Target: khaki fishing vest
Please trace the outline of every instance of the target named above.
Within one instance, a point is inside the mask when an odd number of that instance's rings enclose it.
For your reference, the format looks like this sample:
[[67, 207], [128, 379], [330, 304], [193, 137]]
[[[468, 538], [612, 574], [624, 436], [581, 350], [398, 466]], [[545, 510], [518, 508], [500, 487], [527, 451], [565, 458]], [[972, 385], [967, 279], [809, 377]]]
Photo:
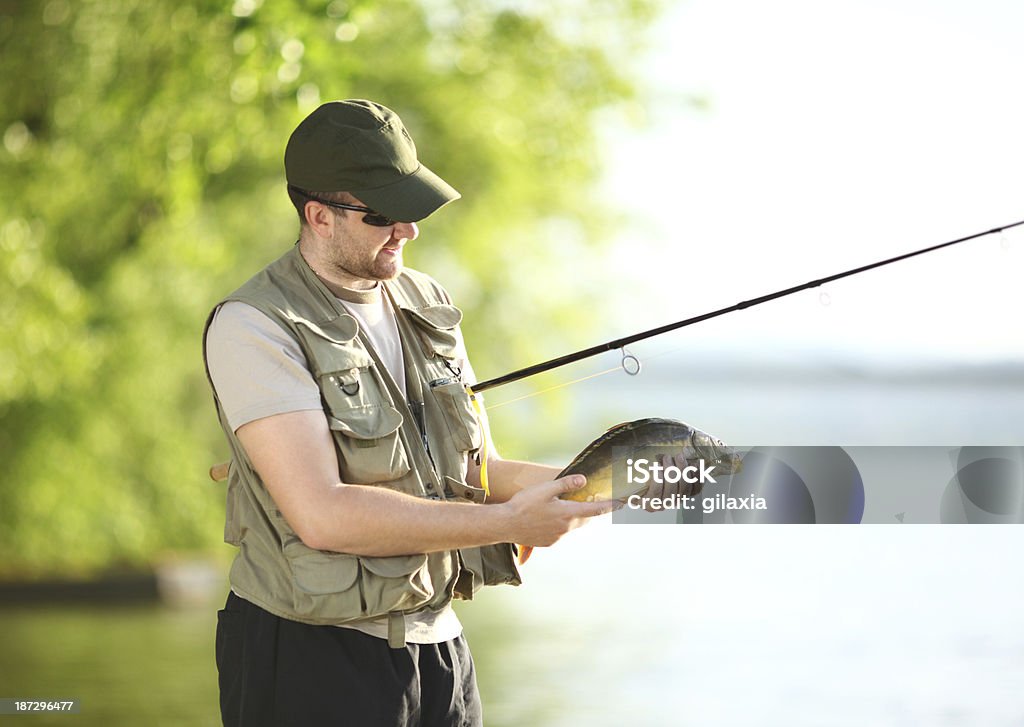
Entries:
[[[483, 504], [484, 491], [466, 484], [467, 458], [481, 447], [481, 429], [454, 359], [461, 311], [450, 303], [447, 293], [430, 277], [409, 269], [383, 287], [394, 306], [405, 359], [407, 391], [400, 391], [367, 342], [357, 323], [304, 262], [297, 245], [222, 301], [244, 301], [277, 322], [297, 341], [320, 388], [339, 463], [339, 479], [345, 483], [385, 487], [417, 497], [467, 500]], [[393, 647], [405, 643], [402, 614], [424, 609], [439, 610], [453, 598], [470, 599], [482, 585], [520, 584], [511, 544], [401, 556], [375, 557], [316, 550], [307, 547], [283, 518], [228, 423], [214, 391], [218, 414], [232, 452], [227, 491], [225, 541], [240, 548], [230, 570], [230, 585], [238, 595], [283, 618], [313, 624], [343, 624], [389, 615], [389, 641]]]

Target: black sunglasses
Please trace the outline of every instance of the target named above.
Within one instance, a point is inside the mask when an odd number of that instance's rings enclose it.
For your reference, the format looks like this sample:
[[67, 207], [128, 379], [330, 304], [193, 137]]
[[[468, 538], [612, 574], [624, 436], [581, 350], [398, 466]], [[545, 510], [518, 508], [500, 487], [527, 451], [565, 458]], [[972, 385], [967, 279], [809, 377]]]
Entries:
[[367, 207], [336, 202], [322, 199], [292, 185], [288, 185], [288, 189], [308, 199], [330, 207], [366, 213], [362, 218], [362, 222], [369, 225], [377, 227], [387, 227], [396, 224], [396, 221], [381, 214]]

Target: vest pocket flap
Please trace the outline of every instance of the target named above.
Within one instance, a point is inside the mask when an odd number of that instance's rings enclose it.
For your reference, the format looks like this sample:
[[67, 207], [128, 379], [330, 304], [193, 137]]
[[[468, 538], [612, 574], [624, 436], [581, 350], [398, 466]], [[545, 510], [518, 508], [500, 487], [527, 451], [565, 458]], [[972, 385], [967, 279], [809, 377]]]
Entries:
[[433, 328], [449, 330], [453, 329], [462, 321], [463, 315], [461, 310], [454, 305], [439, 304], [415, 309], [408, 308], [404, 310], [415, 320]]
[[290, 565], [295, 582], [302, 591], [318, 595], [345, 592], [355, 585], [360, 573], [359, 559], [351, 555], [311, 550], [303, 545], [289, 553], [289, 546], [284, 547], [285, 555]]
[[359, 559], [365, 569], [376, 575], [387, 578], [403, 578], [418, 572], [427, 565], [427, 554], [414, 554], [413, 555], [372, 557], [363, 555]]
[[387, 405], [368, 405], [370, 406], [355, 407], [345, 412], [345, 418], [341, 419], [335, 416], [329, 416], [329, 426], [331, 430], [340, 432], [352, 438], [363, 440], [374, 440], [387, 436], [396, 432], [403, 422], [403, 417], [397, 410]]
[[413, 323], [427, 354], [436, 354], [449, 359], [456, 357], [458, 339], [454, 331], [462, 318], [462, 312], [454, 306], [444, 305], [438, 305], [417, 309], [403, 309]]
[[[368, 352], [354, 342], [357, 327], [354, 319], [348, 316], [342, 316], [327, 323], [316, 325], [303, 322], [298, 323], [298, 329], [305, 341], [310, 365], [314, 373], [320, 376], [331, 374], [348, 375], [352, 378], [358, 376], [359, 369], [366, 369], [373, 365], [373, 361]], [[351, 336], [349, 331], [345, 320], [351, 321]]]
[[345, 344], [353, 340], [358, 332], [358, 324], [352, 316], [344, 314], [332, 319], [315, 323], [304, 321], [297, 321], [298, 326], [302, 329], [308, 330], [314, 336], [339, 344]]

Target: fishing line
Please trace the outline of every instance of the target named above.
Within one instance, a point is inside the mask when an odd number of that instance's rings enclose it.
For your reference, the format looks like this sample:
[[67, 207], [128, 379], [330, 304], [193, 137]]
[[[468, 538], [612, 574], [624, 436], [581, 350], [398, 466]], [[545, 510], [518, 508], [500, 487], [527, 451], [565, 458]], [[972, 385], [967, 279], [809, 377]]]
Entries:
[[[631, 376], [636, 376], [641, 372], [642, 362], [638, 356], [624, 350], [622, 361], [619, 366], [612, 367], [589, 375], [548, 387], [506, 400], [491, 404], [487, 403], [486, 407], [489, 412], [504, 406], [548, 393], [615, 372], [621, 371]], [[648, 362], [666, 356], [678, 353], [687, 350], [687, 346], [679, 346], [643, 356], [643, 361]], [[475, 393], [476, 388], [472, 387]]]
[[[622, 359], [619, 366], [614, 367], [569, 381], [558, 384], [511, 399], [487, 405], [488, 411], [510, 404], [557, 390], [620, 370], [630, 376], [635, 376], [639, 374], [642, 368], [642, 363], [639, 358], [624, 348], [622, 348]], [[646, 358], [654, 358], [663, 354], [656, 354]], [[474, 392], [476, 387], [471, 387]]]
[[[507, 400], [494, 403], [487, 403], [486, 408], [489, 413], [498, 408], [517, 402], [547, 393], [611, 373], [622, 370], [622, 366], [617, 366], [602, 371], [549, 387]], [[475, 392], [476, 387], [472, 387]]]
[[[619, 367], [580, 379], [592, 378], [622, 368], [630, 373], [625, 365], [627, 357], [625, 346], [643, 340], [727, 314], [756, 306], [786, 296], [887, 265], [992, 234], [1001, 234], [1010, 229], [1024, 225], [1024, 220], [1016, 222], [924, 248], [813, 280], [755, 298], [739, 302], [733, 305], [601, 344], [511, 372], [476, 384], [471, 388], [477, 393], [516, 381], [594, 356], [604, 352], [619, 349], [623, 350], [623, 364]], [[577, 382], [570, 382], [548, 389], [552, 390]], [[628, 354], [638, 366], [640, 360]]]

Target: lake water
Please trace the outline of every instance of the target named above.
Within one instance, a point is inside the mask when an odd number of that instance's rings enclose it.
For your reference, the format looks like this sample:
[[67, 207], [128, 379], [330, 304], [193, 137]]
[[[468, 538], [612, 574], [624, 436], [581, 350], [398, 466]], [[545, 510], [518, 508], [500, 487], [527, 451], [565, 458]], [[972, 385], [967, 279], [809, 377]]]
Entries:
[[[718, 727], [761, 725], [982, 725], [1000, 727], [1024, 724], [1024, 625], [1020, 618], [1024, 580], [1019, 564], [1021, 533], [1019, 527], [887, 526], [741, 527], [621, 526], [604, 519], [572, 533], [553, 549], [538, 549], [524, 569], [524, 586], [495, 589], [459, 608], [476, 660], [489, 725], [695, 725]], [[17, 717], [18, 724], [145, 725], [218, 725], [213, 647], [214, 605], [201, 609], [68, 607], [0, 609], [0, 691], [6, 696], [83, 699], [80, 715]]]
[[[495, 724], [686, 725], [1024, 725], [1024, 627], [1019, 617], [1024, 580], [1015, 564], [1022, 534], [1018, 527], [980, 528], [941, 526], [690, 527], [624, 526], [601, 522], [576, 531], [555, 548], [536, 551], [525, 569], [527, 582], [515, 596], [499, 591], [465, 609], [474, 628], [489, 620], [489, 630], [500, 631], [512, 623], [510, 642], [498, 653], [484, 650], [477, 660], [493, 660], [505, 688], [489, 704]], [[543, 705], [542, 720], [530, 712]]]
[[53, 605], [33, 608], [0, 608], [0, 634], [4, 640], [0, 655], [0, 691], [5, 698], [81, 699], [80, 714], [40, 714], [0, 717], [18, 725], [220, 725], [213, 648], [214, 608], [181, 610], [156, 605], [114, 606], [83, 606]]

